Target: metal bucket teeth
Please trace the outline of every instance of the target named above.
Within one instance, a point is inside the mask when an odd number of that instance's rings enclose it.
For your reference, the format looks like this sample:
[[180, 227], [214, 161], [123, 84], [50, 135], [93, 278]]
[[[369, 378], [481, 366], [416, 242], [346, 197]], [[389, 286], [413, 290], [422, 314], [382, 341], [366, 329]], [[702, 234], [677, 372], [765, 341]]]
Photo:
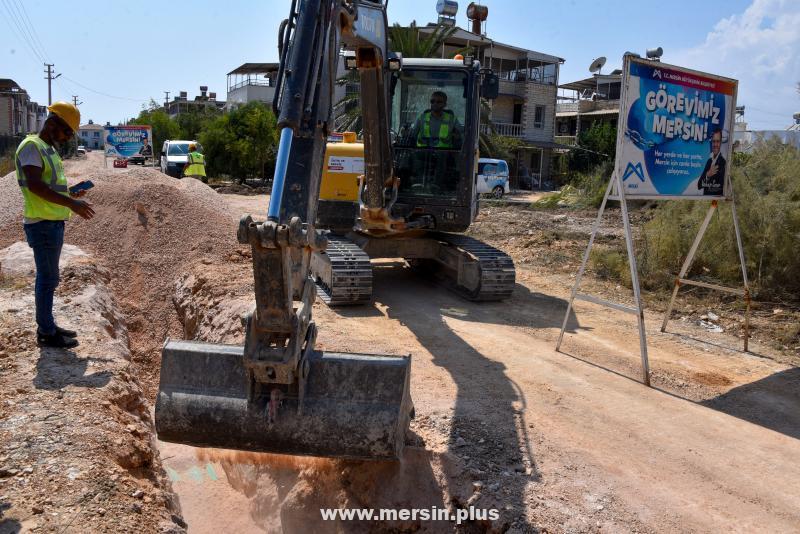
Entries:
[[243, 362], [243, 347], [184, 341], [168, 341], [163, 350], [160, 384], [155, 413], [158, 436], [160, 440], [198, 446], [299, 455], [371, 459], [397, 459], [402, 451], [412, 409], [409, 392], [410, 356], [389, 356], [315, 351], [309, 359], [310, 368], [303, 400], [302, 414], [298, 414], [298, 398], [281, 398], [272, 421], [267, 398], [248, 401], [248, 381]]

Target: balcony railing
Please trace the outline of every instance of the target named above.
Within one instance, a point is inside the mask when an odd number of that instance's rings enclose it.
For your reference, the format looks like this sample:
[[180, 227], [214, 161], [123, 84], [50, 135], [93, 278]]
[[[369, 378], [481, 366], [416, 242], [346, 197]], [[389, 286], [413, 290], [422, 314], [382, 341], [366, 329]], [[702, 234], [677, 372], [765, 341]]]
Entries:
[[555, 136], [554, 141], [559, 144], [570, 146], [576, 146], [577, 142], [576, 141], [576, 136]]
[[[517, 138], [522, 138], [524, 135], [524, 125], [520, 124], [492, 122], [492, 125], [496, 134], [503, 136]], [[482, 133], [490, 133], [491, 131], [488, 125], [484, 124], [481, 125]]]

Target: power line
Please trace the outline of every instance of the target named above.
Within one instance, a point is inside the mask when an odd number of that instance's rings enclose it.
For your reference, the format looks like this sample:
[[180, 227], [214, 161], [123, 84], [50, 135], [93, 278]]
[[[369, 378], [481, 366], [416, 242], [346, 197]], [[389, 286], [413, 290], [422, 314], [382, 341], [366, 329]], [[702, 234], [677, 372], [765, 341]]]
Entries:
[[33, 46], [40, 58], [44, 59], [46, 55], [42, 49], [37, 44], [30, 27], [26, 22], [18, 4], [15, 0], [8, 0], [8, 3], [15, 12], [15, 16], [26, 35], [31, 46]]
[[96, 90], [77, 81], [68, 77], [69, 76], [63, 76], [64, 79], [76, 85], [93, 93], [113, 99], [124, 100], [135, 102], [149, 102], [150, 98], [142, 99], [132, 98], [120, 96], [113, 95]]
[[[12, 29], [28, 47], [29, 50], [33, 52], [34, 59], [38, 58], [39, 61], [43, 63], [45, 62], [44, 58], [40, 55], [34, 46], [30, 42], [21, 27], [15, 13], [11, 9], [6, 1], [7, 0], [2, 0], [5, 9], [9, 16], [9, 18], [14, 24], [17, 30]], [[11, 27], [10, 23], [8, 27]]]
[[35, 42], [38, 46], [45, 58], [49, 60], [49, 56], [46, 52], [46, 50], [39, 36], [35, 26], [31, 22], [24, 5], [20, 0], [15, 0], [18, 6], [21, 10], [24, 16], [25, 21], [27, 21], [28, 27], [31, 31]]

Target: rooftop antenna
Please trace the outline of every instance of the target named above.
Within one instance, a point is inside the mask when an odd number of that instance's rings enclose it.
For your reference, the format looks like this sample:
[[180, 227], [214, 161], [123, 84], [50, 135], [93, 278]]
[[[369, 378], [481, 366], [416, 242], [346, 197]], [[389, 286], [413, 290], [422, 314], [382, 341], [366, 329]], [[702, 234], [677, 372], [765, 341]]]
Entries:
[[589, 67], [589, 71], [592, 73], [596, 73], [600, 76], [602, 67], [604, 66], [607, 60], [605, 56], [601, 56], [594, 60]]

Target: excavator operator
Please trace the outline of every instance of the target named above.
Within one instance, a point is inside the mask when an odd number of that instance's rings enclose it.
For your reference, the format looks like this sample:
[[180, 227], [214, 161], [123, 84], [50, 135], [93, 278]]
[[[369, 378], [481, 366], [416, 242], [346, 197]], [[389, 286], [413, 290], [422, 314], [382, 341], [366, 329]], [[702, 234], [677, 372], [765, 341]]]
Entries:
[[437, 90], [432, 93], [430, 101], [431, 107], [418, 118], [413, 128], [415, 135], [411, 138], [416, 138], [416, 146], [422, 148], [432, 148], [459, 149], [462, 141], [462, 127], [452, 111], [446, 108], [447, 102], [447, 93]]

